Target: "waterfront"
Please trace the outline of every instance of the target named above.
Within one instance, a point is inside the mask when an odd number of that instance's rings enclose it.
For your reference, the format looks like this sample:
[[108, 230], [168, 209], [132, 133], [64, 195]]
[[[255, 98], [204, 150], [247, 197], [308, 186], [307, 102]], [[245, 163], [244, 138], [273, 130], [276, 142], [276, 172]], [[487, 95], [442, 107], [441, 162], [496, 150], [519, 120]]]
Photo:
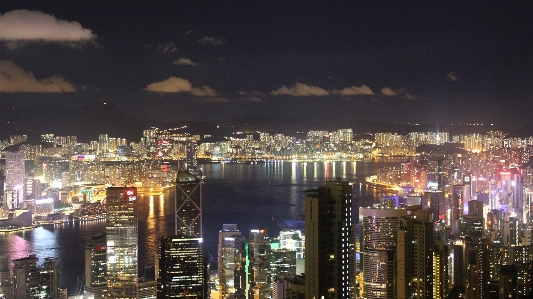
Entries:
[[[303, 190], [323, 185], [325, 181], [340, 178], [356, 183], [364, 181], [364, 177], [376, 174], [378, 168], [384, 166], [397, 165], [404, 159], [381, 159], [376, 161], [348, 162], [275, 162], [255, 164], [207, 164], [201, 165], [207, 178], [202, 186], [203, 204], [203, 233], [207, 251], [212, 257], [211, 261], [216, 261], [218, 233], [224, 223], [235, 223], [247, 238], [250, 227], [266, 227], [270, 229], [270, 235], [275, 236], [277, 225], [273, 219], [299, 219], [303, 213]], [[47, 257], [55, 257], [59, 263], [61, 285], [69, 288], [69, 294], [74, 294], [79, 280], [83, 279], [84, 267], [84, 246], [87, 238], [105, 229], [105, 220], [89, 222], [73, 222], [61, 225], [37, 228], [33, 230], [0, 235], [0, 251], [2, 255], [9, 254], [12, 260], [34, 254], [41, 259]], [[153, 267], [160, 235], [173, 234], [174, 227], [173, 210], [174, 193], [171, 189], [160, 195], [147, 195], [139, 196], [139, 258], [138, 262], [140, 275], [144, 275], [144, 270]]]

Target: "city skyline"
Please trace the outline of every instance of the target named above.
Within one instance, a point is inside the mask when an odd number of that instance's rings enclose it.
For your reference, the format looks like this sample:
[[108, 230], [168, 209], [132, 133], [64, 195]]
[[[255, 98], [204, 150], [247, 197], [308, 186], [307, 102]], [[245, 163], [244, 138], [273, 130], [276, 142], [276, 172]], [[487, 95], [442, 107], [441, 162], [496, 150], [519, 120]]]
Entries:
[[6, 1], [0, 7], [0, 88], [2, 105], [32, 107], [43, 104], [78, 106], [99, 102], [109, 103], [131, 115], [164, 121], [203, 120], [224, 120], [246, 115], [256, 115], [269, 118], [284, 117], [299, 121], [312, 116], [323, 119], [425, 123], [476, 122], [519, 125], [528, 124], [527, 112], [532, 108], [531, 69], [533, 62], [528, 54], [531, 41], [529, 3], [494, 3], [481, 6], [473, 4], [398, 3], [388, 2], [359, 3], [331, 2], [327, 5], [295, 1], [259, 3], [233, 1], [224, 3], [169, 1], [156, 3], [106, 3], [97, 6], [79, 2]]

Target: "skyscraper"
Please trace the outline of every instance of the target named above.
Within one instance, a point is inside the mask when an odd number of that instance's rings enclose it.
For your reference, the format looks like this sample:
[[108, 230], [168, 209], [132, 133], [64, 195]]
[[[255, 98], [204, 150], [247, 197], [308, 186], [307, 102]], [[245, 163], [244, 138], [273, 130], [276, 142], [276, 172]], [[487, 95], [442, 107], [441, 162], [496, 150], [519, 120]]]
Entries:
[[137, 264], [138, 246], [137, 248], [138, 236], [137, 195], [137, 189], [134, 187], [109, 187], [106, 191], [107, 218], [106, 224], [107, 246], [107, 283], [108, 293], [107, 298], [137, 298], [137, 275], [138, 271]]
[[201, 181], [186, 170], [179, 170], [176, 180], [175, 221], [175, 235], [163, 237], [160, 244], [159, 257], [159, 270], [157, 284], [157, 298], [207, 298], [208, 290], [208, 265], [203, 250], [202, 225], [202, 212]]
[[395, 294], [395, 285], [394, 281], [395, 265], [395, 258], [397, 247], [397, 232], [400, 227], [401, 222], [401, 218], [406, 216], [406, 211], [403, 209], [360, 208], [360, 214], [363, 218], [362, 226], [363, 242], [362, 240], [363, 266], [363, 286], [364, 284], [363, 298], [393, 298]]
[[201, 181], [188, 171], [184, 170], [180, 170], [178, 173], [176, 183], [176, 202], [175, 206], [176, 222], [176, 234], [191, 237], [202, 238], [202, 211], [201, 188]]
[[36, 298], [59, 298], [59, 269], [56, 261], [50, 258], [46, 258], [42, 266], [37, 266], [38, 258], [34, 255], [27, 256], [29, 257], [13, 260], [14, 265], [13, 272], [13, 286], [14, 294], [13, 298], [19, 299]]
[[18, 205], [23, 201], [24, 197], [25, 171], [24, 153], [20, 152], [7, 152], [6, 155], [6, 199], [5, 197], [6, 204], [10, 209], [14, 209], [18, 208]]
[[245, 245], [244, 238], [239, 231], [236, 224], [224, 224], [223, 229], [219, 232], [218, 255], [218, 271], [220, 298], [246, 298], [246, 270], [245, 272], [246, 258]]
[[92, 237], [86, 242], [85, 253], [85, 293], [87, 297], [96, 298], [105, 298], [107, 289], [107, 282], [106, 278], [107, 266], [107, 257], [106, 253], [107, 249], [106, 235], [101, 233]]
[[351, 298], [352, 270], [349, 265], [350, 247], [352, 240], [352, 185], [346, 181], [339, 180], [326, 182], [326, 186], [315, 189], [305, 191], [305, 278], [306, 298]]
[[159, 274], [157, 292], [157, 298], [177, 298], [204, 299], [208, 291], [207, 287], [206, 270], [204, 258], [202, 238], [187, 237], [181, 236], [169, 236], [162, 238], [160, 246], [159, 265]]
[[248, 293], [248, 299], [265, 299], [271, 297], [271, 284], [270, 261], [271, 248], [266, 229], [250, 229], [248, 249], [248, 286], [249, 284]]

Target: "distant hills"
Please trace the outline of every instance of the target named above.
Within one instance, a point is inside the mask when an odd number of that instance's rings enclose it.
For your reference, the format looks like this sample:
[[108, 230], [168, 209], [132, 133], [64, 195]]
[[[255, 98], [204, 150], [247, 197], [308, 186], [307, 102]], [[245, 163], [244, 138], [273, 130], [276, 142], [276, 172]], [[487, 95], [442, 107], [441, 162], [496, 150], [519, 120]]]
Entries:
[[[225, 121], [184, 121], [176, 123], [165, 123], [155, 120], [132, 117], [113, 106], [102, 103], [98, 103], [80, 108], [73, 108], [60, 105], [48, 105], [29, 108], [14, 108], [0, 107], [0, 140], [8, 139], [10, 135], [28, 135], [29, 142], [34, 144], [38, 142], [41, 134], [50, 133], [61, 136], [76, 135], [81, 143], [98, 139], [98, 135], [106, 133], [111, 137], [125, 138], [130, 141], [138, 141], [142, 136], [143, 130], [153, 127], [166, 128], [172, 128], [187, 125], [187, 129], [183, 131], [193, 134], [209, 134], [220, 137], [235, 132], [264, 132], [294, 134], [298, 132], [306, 132], [310, 130], [326, 130], [330, 131], [345, 128], [352, 128], [356, 134], [384, 132], [406, 133], [416, 131], [437, 131], [437, 124], [417, 125], [382, 123], [355, 120], [349, 123], [339, 123], [331, 119], [315, 119], [311, 117], [305, 122], [295, 122], [293, 118], [282, 115], [274, 118], [257, 115], [251, 115]], [[483, 126], [455, 126], [440, 124], [439, 131], [447, 131], [452, 134], [478, 132], [485, 133], [490, 130], [502, 130], [509, 132], [509, 136], [526, 137], [533, 135], [533, 124], [512, 130]]]

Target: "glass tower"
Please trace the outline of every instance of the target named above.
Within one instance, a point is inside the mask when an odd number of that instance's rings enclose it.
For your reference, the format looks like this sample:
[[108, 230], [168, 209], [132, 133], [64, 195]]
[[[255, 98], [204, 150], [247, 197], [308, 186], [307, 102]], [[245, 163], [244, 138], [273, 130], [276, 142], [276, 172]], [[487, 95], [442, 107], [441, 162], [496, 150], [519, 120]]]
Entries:
[[106, 189], [107, 220], [106, 224], [107, 246], [107, 282], [108, 294], [107, 298], [137, 298], [137, 246], [138, 230], [137, 201], [137, 189], [133, 187], [110, 187]]
[[175, 207], [176, 223], [175, 222], [176, 235], [181, 235], [189, 237], [202, 238], [202, 211], [201, 188], [201, 181], [188, 171], [183, 170], [178, 172], [176, 184], [176, 203]]

